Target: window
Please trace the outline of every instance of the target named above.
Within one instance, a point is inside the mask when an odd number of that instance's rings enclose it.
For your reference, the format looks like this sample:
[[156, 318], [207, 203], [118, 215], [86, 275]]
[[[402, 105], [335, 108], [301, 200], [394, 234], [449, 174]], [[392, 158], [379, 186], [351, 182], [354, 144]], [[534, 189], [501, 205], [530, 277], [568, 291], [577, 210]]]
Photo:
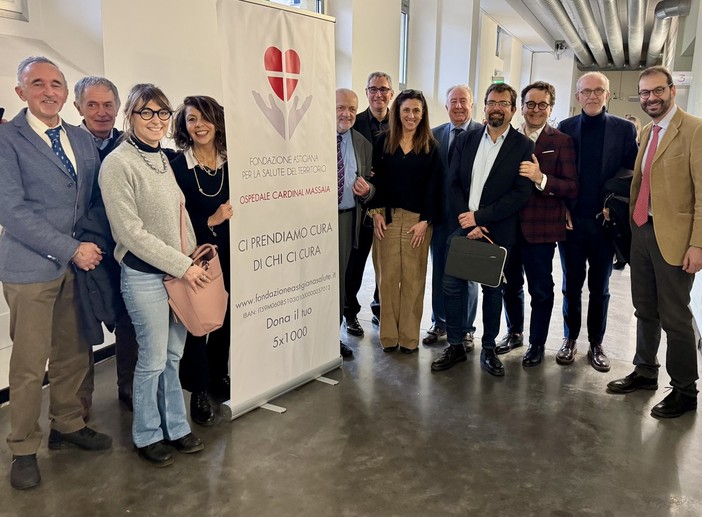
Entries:
[[288, 6], [302, 9], [312, 11], [318, 13], [324, 13], [324, 0], [271, 0], [272, 2]]
[[409, 4], [410, 0], [402, 0], [401, 7], [400, 43], [400, 54], [398, 87], [401, 91], [406, 88], [407, 80], [408, 47], [409, 19]]

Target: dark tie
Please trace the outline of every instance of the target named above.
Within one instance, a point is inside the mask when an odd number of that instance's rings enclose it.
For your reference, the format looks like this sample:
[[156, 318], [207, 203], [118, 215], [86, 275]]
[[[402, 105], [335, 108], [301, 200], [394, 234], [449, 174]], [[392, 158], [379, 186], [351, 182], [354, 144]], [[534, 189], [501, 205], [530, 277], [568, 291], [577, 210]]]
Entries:
[[342, 136], [339, 134], [337, 134], [337, 170], [338, 174], [337, 176], [338, 198], [338, 204], [340, 204], [342, 200], [343, 196], [345, 177], [345, 169], [344, 162], [341, 149]]
[[73, 180], [77, 182], [77, 176], [73, 165], [68, 158], [60, 141], [60, 132], [62, 128], [61, 126], [49, 129], [45, 132], [49, 137], [52, 143], [52, 149], [64, 165]]
[[463, 131], [464, 131], [463, 128], [457, 127], [456, 127], [452, 129], [452, 130], [454, 137], [449, 147], [448, 154], [448, 163], [450, 163], [452, 158], [453, 153], [456, 145], [456, 141], [459, 134]]
[[652, 163], [657, 149], [658, 141], [658, 137], [661, 127], [657, 125], [653, 125], [653, 134], [648, 149], [645, 162], [642, 173], [642, 179], [639, 194], [633, 212], [633, 220], [637, 226], [643, 226], [648, 220], [648, 211], [650, 195], [650, 175]]

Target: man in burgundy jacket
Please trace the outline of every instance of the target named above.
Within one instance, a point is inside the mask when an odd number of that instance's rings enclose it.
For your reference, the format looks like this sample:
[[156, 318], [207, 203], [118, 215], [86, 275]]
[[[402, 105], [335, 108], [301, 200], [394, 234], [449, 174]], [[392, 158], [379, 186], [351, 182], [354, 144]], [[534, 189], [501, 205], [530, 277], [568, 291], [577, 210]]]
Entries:
[[573, 199], [577, 196], [578, 188], [575, 152], [572, 138], [547, 125], [555, 99], [555, 89], [551, 84], [539, 81], [526, 86], [521, 92], [522, 112], [525, 122], [520, 131], [535, 142], [535, 150], [531, 162], [521, 162], [520, 175], [529, 178], [534, 184], [533, 191], [526, 206], [520, 212], [517, 242], [510, 252], [505, 270], [506, 284], [503, 290], [503, 296], [508, 332], [496, 345], [496, 353], [503, 354], [522, 345], [524, 326], [524, 275], [526, 274], [532, 309], [529, 332], [529, 346], [521, 363], [526, 367], [538, 366], [542, 361], [554, 302], [554, 284], [552, 276], [552, 265], [556, 242], [566, 239], [566, 214], [565, 199]]

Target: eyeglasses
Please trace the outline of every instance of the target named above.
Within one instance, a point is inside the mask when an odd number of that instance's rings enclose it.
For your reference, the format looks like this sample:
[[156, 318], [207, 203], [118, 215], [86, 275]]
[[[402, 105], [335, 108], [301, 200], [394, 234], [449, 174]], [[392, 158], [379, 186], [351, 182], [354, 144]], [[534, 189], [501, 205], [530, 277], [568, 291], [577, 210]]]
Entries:
[[608, 91], [603, 88], [600, 87], [593, 89], [588, 88], [580, 90], [579, 93], [580, 94], [586, 97], [590, 97], [593, 93], [598, 97], [601, 97]]
[[672, 87], [674, 83], [670, 83], [669, 85], [657, 87], [651, 90], [639, 90], [638, 94], [640, 99], [644, 100], [649, 98], [652, 93], [655, 97], [660, 97], [664, 92], [666, 87]]
[[486, 105], [491, 108], [497, 107], [506, 108], [512, 107], [513, 105], [511, 102], [507, 101], [495, 101], [489, 100], [491, 101], [487, 101]]
[[152, 109], [148, 108], [143, 108], [138, 111], [133, 111], [134, 114], [139, 114], [142, 119], [147, 121], [152, 119], [156, 114], [159, 119], [165, 121], [171, 118], [173, 112], [169, 110], [164, 108], [156, 111]]
[[373, 95], [379, 93], [383, 95], [387, 95], [392, 90], [391, 88], [383, 87], [377, 87], [371, 86], [366, 88], [366, 90], [368, 93]]
[[533, 101], [529, 101], [524, 103], [524, 106], [529, 109], [533, 110], [538, 107], [539, 110], [544, 111], [550, 107], [551, 106], [550, 104], [545, 102], [541, 102], [537, 103]]

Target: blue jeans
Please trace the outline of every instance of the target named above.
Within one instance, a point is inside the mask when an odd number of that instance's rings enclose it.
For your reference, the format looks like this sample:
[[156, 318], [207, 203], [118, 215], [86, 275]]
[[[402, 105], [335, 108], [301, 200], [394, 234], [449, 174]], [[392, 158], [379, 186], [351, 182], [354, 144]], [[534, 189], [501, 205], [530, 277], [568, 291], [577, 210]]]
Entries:
[[139, 448], [164, 440], [176, 440], [190, 433], [183, 394], [178, 373], [180, 360], [182, 356], [186, 337], [186, 330], [182, 323], [174, 321], [169, 305], [162, 274], [143, 273], [122, 264], [121, 289], [124, 301], [134, 326], [138, 345], [138, 357], [134, 375], [133, 402], [134, 413], [132, 430], [134, 444]]
[[524, 329], [524, 276], [526, 275], [531, 301], [531, 316], [529, 332], [529, 343], [539, 346], [545, 345], [548, 333], [554, 301], [554, 284], [552, 276], [552, 265], [556, 243], [541, 243], [533, 244], [526, 241], [520, 232], [517, 245], [510, 250], [509, 259], [504, 271], [506, 280], [503, 292], [504, 304], [508, 333], [522, 333]]
[[[446, 259], [450, 242], [448, 238], [452, 233], [446, 224], [434, 225], [434, 231], [430, 245], [430, 250], [432, 258], [432, 324], [439, 329], [447, 330], [446, 313], [443, 289], [443, 281]], [[474, 324], [477, 311], [478, 284], [474, 282], [468, 282], [465, 292], [466, 298], [465, 302], [467, 309], [463, 317], [462, 329], [463, 333], [476, 332]]]

